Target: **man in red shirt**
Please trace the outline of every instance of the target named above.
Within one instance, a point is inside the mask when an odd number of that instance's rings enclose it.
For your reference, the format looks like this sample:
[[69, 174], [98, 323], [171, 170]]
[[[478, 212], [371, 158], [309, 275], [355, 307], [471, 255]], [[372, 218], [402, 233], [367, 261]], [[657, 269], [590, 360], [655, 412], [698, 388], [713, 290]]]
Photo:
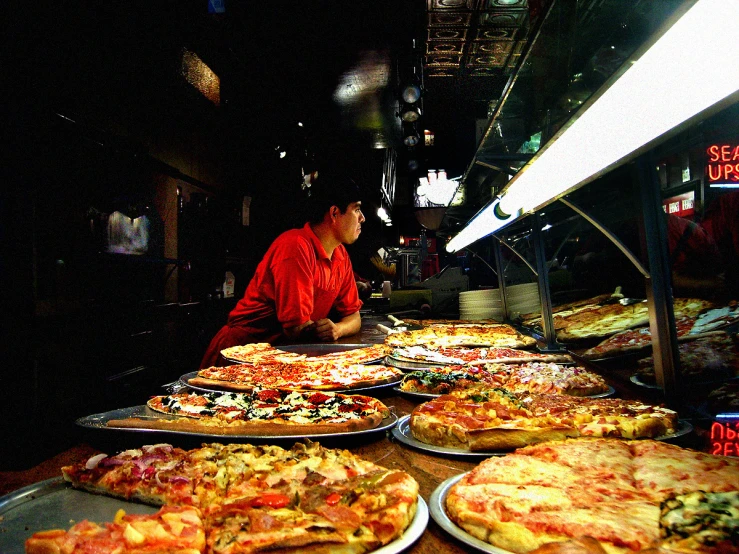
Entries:
[[351, 262], [344, 245], [354, 243], [359, 236], [365, 218], [362, 213], [359, 190], [352, 180], [320, 175], [310, 190], [308, 222], [301, 228], [287, 231], [275, 239], [257, 268], [242, 298], [228, 316], [227, 323], [212, 340], [201, 363], [201, 368], [225, 364], [219, 351], [232, 346], [260, 342], [275, 344], [309, 340], [334, 341], [343, 336], [356, 334], [361, 328], [360, 310], [362, 303], [359, 298]]

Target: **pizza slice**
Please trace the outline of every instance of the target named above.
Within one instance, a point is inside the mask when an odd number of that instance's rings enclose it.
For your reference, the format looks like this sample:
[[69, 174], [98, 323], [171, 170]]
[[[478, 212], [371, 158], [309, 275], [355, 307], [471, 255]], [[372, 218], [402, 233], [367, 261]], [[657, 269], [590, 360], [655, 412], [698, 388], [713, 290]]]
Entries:
[[238, 363], [255, 364], [286, 363], [304, 360], [307, 356], [278, 349], [267, 343], [250, 343], [250, 344], [235, 346], [221, 350], [221, 356], [226, 359]]
[[64, 554], [102, 552], [121, 554], [200, 554], [205, 552], [206, 541], [204, 528], [200, 513], [197, 508], [186, 506], [165, 506], [152, 515], [134, 514], [126, 514], [122, 509], [117, 512], [113, 521], [102, 525], [85, 520], [74, 525], [68, 530], [56, 529], [36, 533], [26, 540], [25, 547], [26, 554], [46, 554], [55, 553]]

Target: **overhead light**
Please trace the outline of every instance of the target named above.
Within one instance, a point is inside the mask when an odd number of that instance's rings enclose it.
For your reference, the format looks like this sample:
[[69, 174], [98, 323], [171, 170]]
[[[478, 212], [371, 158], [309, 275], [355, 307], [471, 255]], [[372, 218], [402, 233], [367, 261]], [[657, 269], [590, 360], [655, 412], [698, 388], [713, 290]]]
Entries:
[[377, 214], [380, 219], [384, 221], [389, 217], [384, 207], [380, 207], [377, 211]]
[[419, 143], [420, 139], [418, 132], [412, 127], [408, 127], [406, 131], [404, 131], [403, 137], [403, 142], [406, 146], [411, 147], [415, 146]]
[[645, 52], [622, 75], [563, 127], [561, 134], [547, 145], [509, 182], [500, 198], [490, 203], [448, 244], [457, 250], [507, 225], [521, 215], [532, 212], [588, 183], [599, 175], [623, 164], [676, 133], [676, 127], [699, 115], [706, 116], [714, 113], [739, 97], [739, 65], [724, 63], [708, 63], [717, 53], [733, 51], [736, 45], [735, 23], [739, 18], [739, 2], [720, 0], [698, 0]]
[[417, 106], [405, 105], [401, 111], [400, 115], [401, 119], [405, 122], [411, 123], [417, 121], [421, 115], [421, 109]]
[[286, 151], [280, 151], [279, 156], [281, 159], [286, 157]]
[[404, 87], [401, 94], [402, 99], [409, 104], [413, 104], [419, 100], [421, 96], [421, 89], [419, 85], [414, 83], [410, 83]]

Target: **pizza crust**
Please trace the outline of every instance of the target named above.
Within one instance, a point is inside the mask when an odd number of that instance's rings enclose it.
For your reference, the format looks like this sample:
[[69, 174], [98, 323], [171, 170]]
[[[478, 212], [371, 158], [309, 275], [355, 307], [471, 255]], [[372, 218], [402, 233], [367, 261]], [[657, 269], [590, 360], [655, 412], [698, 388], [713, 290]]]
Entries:
[[380, 414], [372, 414], [357, 420], [352, 420], [342, 423], [321, 423], [299, 424], [284, 422], [252, 422], [248, 421], [230, 422], [210, 422], [185, 418], [172, 419], [156, 418], [131, 418], [111, 420], [107, 423], [108, 427], [120, 428], [145, 429], [199, 433], [214, 435], [273, 436], [297, 436], [317, 434], [333, 434], [362, 431], [372, 429], [379, 426], [384, 419]]

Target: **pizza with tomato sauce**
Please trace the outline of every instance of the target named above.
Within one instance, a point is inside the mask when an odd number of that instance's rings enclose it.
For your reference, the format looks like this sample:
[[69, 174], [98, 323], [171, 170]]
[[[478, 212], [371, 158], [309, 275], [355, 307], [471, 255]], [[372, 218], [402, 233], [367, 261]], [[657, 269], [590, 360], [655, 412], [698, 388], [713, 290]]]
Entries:
[[156, 513], [151, 515], [135, 514], [126, 514], [124, 510], [118, 510], [113, 521], [102, 525], [86, 520], [77, 523], [68, 530], [58, 529], [39, 532], [28, 538], [25, 544], [25, 554], [87, 554], [102, 553], [129, 554], [154, 554], [158, 553], [179, 554], [199, 554], [205, 551], [205, 533], [200, 511], [193, 506], [164, 506]]
[[267, 343], [253, 343], [228, 348], [221, 351], [221, 355], [226, 359], [238, 363], [247, 363], [255, 365], [283, 363], [293, 363], [301, 361], [315, 362], [338, 361], [344, 364], [365, 364], [379, 360], [389, 353], [390, 348], [383, 344], [373, 344], [331, 352], [315, 356], [310, 356], [293, 352], [282, 350]]
[[248, 393], [180, 393], [164, 396], [157, 396], [150, 398], [146, 405], [154, 411], [176, 417], [171, 419], [144, 417], [134, 417], [110, 420], [107, 426], [121, 428], [144, 428], [171, 431], [184, 431], [220, 435], [236, 435], [259, 436], [321, 434], [361, 431], [377, 427], [391, 412], [381, 401], [371, 397], [316, 391], [293, 391], [270, 389], [255, 389]]
[[195, 386], [238, 391], [249, 391], [258, 387], [294, 390], [322, 390], [327, 391], [348, 390], [392, 383], [401, 380], [403, 374], [400, 369], [378, 365], [346, 364], [335, 360], [323, 361], [315, 361], [302, 360], [293, 363], [249, 364], [239, 364], [222, 367], [211, 367], [200, 370], [195, 377], [188, 379], [188, 383]]
[[[164, 515], [150, 524], [131, 523], [120, 532], [116, 531], [98, 552], [121, 552], [125, 554], [155, 552], [222, 554], [281, 552], [364, 553], [377, 549], [400, 537], [413, 520], [418, 502], [419, 484], [407, 473], [382, 467], [344, 450], [323, 448], [320, 444], [307, 441], [286, 449], [271, 445], [227, 444], [205, 444], [200, 448], [185, 450], [166, 444], [150, 445], [124, 451], [113, 456], [97, 455], [84, 462], [62, 468], [63, 476], [73, 487], [95, 493], [164, 506], [164, 514], [178, 511], [201, 515], [205, 542], [199, 541], [188, 550], [164, 547], [152, 550], [134, 549], [133, 544], [149, 532], [163, 536], [170, 533], [192, 535], [187, 525], [168, 524]], [[30, 538], [29, 542], [61, 536], [66, 531], [45, 531]], [[88, 552], [81, 549], [66, 550], [30, 550], [31, 554], [54, 552]], [[75, 526], [68, 532], [79, 536], [81, 529]]]
[[512, 348], [492, 347], [467, 348], [461, 347], [444, 347], [430, 348], [422, 346], [409, 346], [407, 347], [393, 349], [390, 355], [393, 359], [416, 363], [426, 363], [436, 365], [452, 365], [479, 364], [491, 362], [500, 363], [515, 363], [538, 362], [566, 363], [572, 362], [572, 358], [566, 353], [541, 353]]
[[545, 394], [516, 394], [503, 389], [478, 389], [476, 390], [452, 392], [419, 405], [411, 413], [409, 427], [414, 438], [428, 444], [471, 451], [486, 451], [507, 450], [549, 440], [577, 437], [652, 438], [676, 432], [678, 420], [676, 412], [660, 406], [649, 405], [639, 401], [608, 398], [584, 398], [565, 395]]
[[518, 554], [608, 554], [648, 551], [652, 554], [666, 554], [674, 552], [715, 554], [737, 552], [737, 510], [739, 506], [739, 459], [712, 455], [654, 440], [632, 440], [575, 438], [524, 447], [504, 456], [487, 458], [451, 486], [443, 501], [443, 508], [453, 523], [471, 535], [496, 547]]

